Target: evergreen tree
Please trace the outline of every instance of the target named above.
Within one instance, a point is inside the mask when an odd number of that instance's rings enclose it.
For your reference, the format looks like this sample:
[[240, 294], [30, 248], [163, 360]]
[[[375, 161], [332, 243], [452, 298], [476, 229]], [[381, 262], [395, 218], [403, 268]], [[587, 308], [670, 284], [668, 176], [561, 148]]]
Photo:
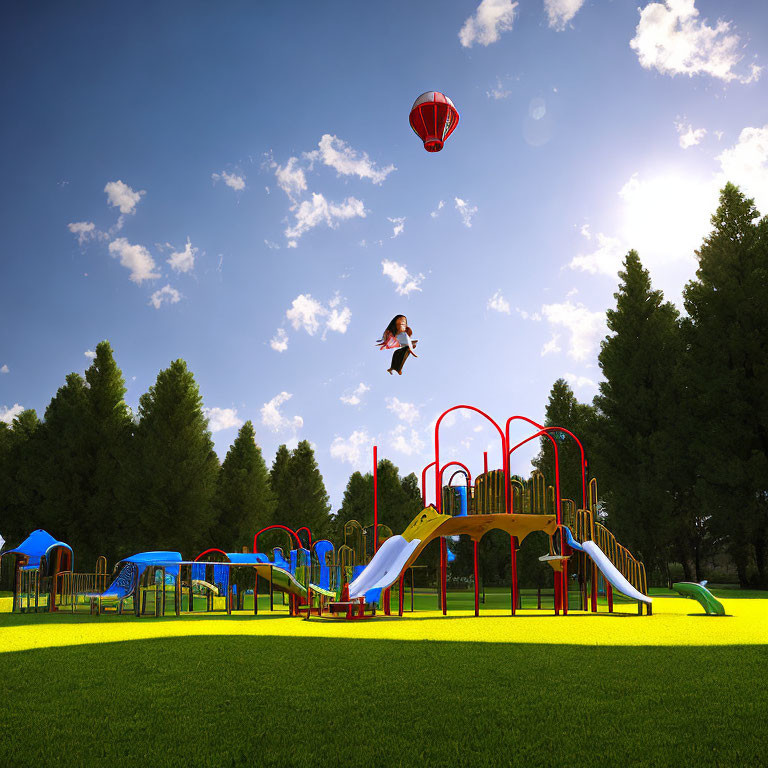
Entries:
[[0, 473], [0, 533], [10, 546], [17, 546], [31, 531], [43, 526], [44, 521], [40, 512], [40, 499], [38, 478], [40, 473], [39, 419], [34, 409], [27, 409], [15, 416], [10, 429], [2, 431], [5, 457]]
[[719, 206], [712, 219], [713, 230], [697, 253], [699, 264], [695, 279], [686, 286], [684, 299], [689, 318], [683, 326], [690, 353], [689, 385], [696, 418], [696, 439], [693, 446], [698, 460], [697, 499], [719, 535], [726, 537], [743, 587], [751, 580], [748, 570], [752, 557], [757, 567], [757, 584], [768, 588], [768, 479], [768, 354], [768, 219], [757, 220], [759, 215], [752, 200], [730, 183], [721, 192]]
[[341, 506], [334, 516], [332, 530], [333, 540], [337, 547], [344, 544], [344, 525], [351, 520], [356, 520], [364, 527], [372, 523], [374, 499], [373, 478], [371, 472], [365, 475], [355, 470], [349, 478], [343, 497]]
[[[595, 408], [591, 405], [579, 403], [567, 382], [561, 378], [554, 383], [550, 393], [545, 413], [544, 426], [559, 426], [572, 432], [581, 442], [584, 447], [586, 458], [589, 447], [588, 439], [594, 429], [592, 423], [596, 418]], [[549, 433], [557, 445], [561, 499], [573, 500], [577, 508], [582, 508], [582, 485], [581, 452], [577, 443], [566, 433], [553, 431]], [[552, 441], [546, 437], [540, 439], [540, 453], [532, 462], [535, 467], [545, 475], [547, 485], [554, 485], [554, 449]]]
[[287, 476], [283, 482], [288, 502], [284, 511], [288, 521], [282, 523], [295, 530], [305, 526], [311, 529], [313, 540], [324, 538], [330, 533], [331, 525], [329, 498], [310, 443], [304, 439], [291, 453], [287, 468]]
[[88, 491], [78, 525], [81, 532], [81, 545], [89, 563], [102, 554], [111, 562], [130, 553], [126, 550], [125, 537], [129, 535], [130, 522], [125, 518], [128, 488], [127, 463], [133, 424], [130, 410], [124, 400], [126, 389], [122, 373], [116, 364], [109, 342], [103, 341], [96, 345], [94, 360], [85, 373], [87, 385], [87, 418], [82, 427], [91, 463], [88, 469], [87, 487]]
[[[378, 513], [378, 523], [390, 528], [394, 534], [401, 534], [422, 508], [421, 497], [417, 477], [412, 473], [401, 479], [398, 467], [387, 459], [380, 459], [377, 467]], [[369, 472], [364, 475], [357, 470], [349, 478], [340, 509], [334, 517], [334, 535], [338, 545], [344, 544], [343, 527], [348, 520], [355, 519], [365, 527], [372, 526], [374, 521], [374, 489], [373, 474]]]
[[90, 482], [93, 457], [88, 445], [86, 426], [89, 420], [88, 389], [84, 378], [75, 372], [67, 376], [65, 385], [60, 388], [46, 409], [44, 422], [40, 430], [43, 456], [40, 488], [41, 496], [41, 512], [47, 529], [56, 537], [70, 544], [75, 552], [77, 570], [88, 571], [90, 563], [86, 550], [90, 531], [84, 530], [85, 514], [91, 491]]
[[219, 464], [202, 407], [202, 399], [192, 374], [183, 360], [177, 360], [158, 374], [156, 382], [139, 400], [139, 422], [136, 428], [132, 452], [133, 510], [129, 534], [134, 543], [133, 549], [180, 550], [190, 558], [209, 542], [214, 518], [212, 503], [219, 468]]
[[656, 566], [665, 571], [677, 512], [674, 499], [668, 491], [670, 467], [666, 466], [666, 453], [660, 450], [669, 440], [669, 425], [678, 406], [673, 385], [675, 367], [680, 351], [680, 338], [677, 322], [678, 312], [671, 303], [663, 301], [662, 291], [652, 289], [649, 273], [643, 268], [637, 253], [630, 250], [624, 261], [615, 309], [607, 311], [607, 325], [612, 334], [602, 342], [599, 361], [605, 379], [595, 400], [601, 416], [597, 450], [601, 474], [602, 492], [611, 526], [619, 541], [644, 560], [648, 569]]
[[274, 523], [292, 527], [288, 521], [294, 519], [291, 510], [292, 498], [290, 492], [290, 474], [289, 467], [291, 455], [286, 445], [282, 444], [278, 448], [269, 475], [269, 482], [274, 498], [275, 505], [274, 514]]
[[251, 421], [247, 421], [241, 428], [223, 463], [218, 477], [217, 488], [214, 505], [219, 520], [214, 535], [214, 543], [226, 551], [237, 552], [243, 547], [251, 549], [255, 533], [273, 522], [275, 502], [269, 483], [269, 477], [260, 447], [256, 444], [254, 428]]

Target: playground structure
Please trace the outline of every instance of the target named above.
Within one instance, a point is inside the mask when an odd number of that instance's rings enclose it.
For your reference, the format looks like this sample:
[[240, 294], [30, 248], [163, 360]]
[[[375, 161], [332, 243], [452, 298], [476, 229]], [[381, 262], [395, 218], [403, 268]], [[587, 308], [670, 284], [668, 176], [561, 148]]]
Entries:
[[[446, 545], [448, 538], [466, 535], [473, 541], [474, 613], [479, 616], [478, 543], [489, 530], [502, 530], [510, 536], [510, 611], [513, 616], [521, 606], [516, 556], [524, 537], [537, 530], [549, 536], [549, 551], [539, 558], [553, 569], [555, 615], [569, 613], [568, 573], [577, 575], [581, 610], [597, 611], [599, 584], [604, 586], [609, 611], [613, 611], [614, 588], [651, 614], [644, 567], [597, 519], [597, 484], [594, 478], [587, 482], [585, 452], [577, 437], [564, 428], [544, 426], [519, 415], [508, 418], [504, 430], [484, 412], [472, 406], [459, 405], [444, 411], [435, 424], [435, 459], [422, 470], [422, 500], [424, 508], [399, 536], [378, 521], [377, 447], [373, 448], [374, 522], [367, 528], [354, 519], [344, 525], [344, 544], [337, 549], [327, 540], [314, 541], [308, 528], [295, 531], [283, 525], [271, 525], [255, 534], [252, 552], [229, 553], [215, 547], [185, 561], [179, 552], [144, 552], [117, 562], [107, 587], [106, 562], [101, 557], [93, 574], [74, 573], [72, 548], [39, 530], [14, 550], [0, 553], [0, 561], [13, 554], [14, 611], [60, 610], [122, 613], [129, 610], [137, 616], [165, 616], [169, 593], [175, 614], [202, 612], [244, 610], [247, 596], [252, 595], [253, 614], [259, 614], [259, 582], [268, 588], [270, 610], [274, 609], [275, 592], [288, 602], [288, 615], [325, 615], [358, 618], [375, 615], [380, 607], [390, 614], [390, 589], [398, 590], [398, 614], [402, 617], [406, 576], [430, 541], [439, 540], [438, 605], [444, 616], [448, 611], [447, 568], [452, 554]], [[501, 468], [489, 469], [487, 451], [484, 455], [484, 471], [473, 479], [466, 464], [454, 460], [440, 464], [439, 429], [445, 415], [462, 408], [486, 418], [498, 432], [501, 445]], [[537, 438], [549, 439], [554, 449], [553, 484], [548, 485], [543, 474], [535, 470], [528, 479], [510, 474], [510, 456], [519, 448]], [[575, 441], [580, 451], [581, 500], [561, 499], [558, 442], [552, 434]], [[271, 557], [259, 550], [259, 537], [270, 531], [281, 531], [289, 545], [272, 548]], [[509, 428], [516, 420], [531, 426], [535, 432], [512, 447]], [[427, 473], [434, 472], [434, 502], [427, 504]], [[443, 476], [452, 466], [456, 467], [445, 485]], [[453, 486], [456, 476], [463, 476], [465, 485]], [[413, 581], [411, 577], [411, 610], [413, 606]]]

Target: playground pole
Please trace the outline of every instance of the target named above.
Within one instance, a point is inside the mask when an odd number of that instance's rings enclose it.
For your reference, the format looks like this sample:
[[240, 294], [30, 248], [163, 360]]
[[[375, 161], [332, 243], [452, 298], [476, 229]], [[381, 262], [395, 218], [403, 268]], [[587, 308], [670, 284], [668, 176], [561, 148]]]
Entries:
[[510, 536], [511, 548], [511, 575], [512, 579], [511, 586], [511, 615], [514, 616], [516, 611], [518, 596], [517, 570], [516, 553], [516, 537], [512, 535]]
[[374, 555], [378, 549], [378, 506], [377, 483], [377, 446], [373, 445], [373, 465], [374, 493]]
[[591, 612], [597, 612], [598, 608], [597, 601], [598, 601], [597, 582], [597, 569], [593, 562], [591, 569], [591, 577], [590, 581], [591, 593]]
[[474, 588], [475, 610], [475, 616], [479, 616], [479, 593], [478, 570], [478, 540], [473, 541], [474, 547]]
[[441, 581], [442, 603], [443, 616], [447, 614], [447, 543], [445, 537], [440, 537], [441, 545]]

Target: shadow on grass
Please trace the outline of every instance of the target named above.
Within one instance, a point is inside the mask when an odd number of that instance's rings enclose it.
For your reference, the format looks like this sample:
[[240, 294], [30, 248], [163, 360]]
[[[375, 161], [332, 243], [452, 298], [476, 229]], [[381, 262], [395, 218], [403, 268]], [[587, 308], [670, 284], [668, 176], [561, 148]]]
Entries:
[[[768, 703], [765, 662], [767, 647], [689, 647], [665, 648], [568, 646], [302, 638], [228, 636], [168, 638], [0, 654], [0, 673], [5, 695], [0, 698], [3, 738], [0, 742], [0, 765], [59, 765], [65, 752], [67, 766], [277, 766], [412, 765], [532, 766], [655, 765], [763, 765]], [[702, 728], [702, 711], [713, 713]]]

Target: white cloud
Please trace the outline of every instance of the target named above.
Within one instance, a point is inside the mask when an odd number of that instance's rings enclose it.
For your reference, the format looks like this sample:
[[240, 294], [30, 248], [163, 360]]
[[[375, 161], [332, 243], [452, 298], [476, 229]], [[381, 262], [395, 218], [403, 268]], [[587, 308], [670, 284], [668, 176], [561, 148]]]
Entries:
[[742, 130], [736, 145], [723, 151], [717, 158], [722, 170], [716, 177], [718, 188], [722, 188], [727, 180], [740, 186], [745, 193], [754, 198], [758, 209], [765, 215], [768, 211], [768, 123], [761, 128], [747, 127]]
[[174, 304], [179, 302], [181, 298], [181, 293], [168, 284], [156, 291], [151, 295], [149, 303], [157, 309], [158, 309], [164, 304]]
[[181, 252], [173, 252], [167, 262], [173, 270], [185, 273], [191, 271], [194, 267], [195, 256], [198, 249], [192, 246], [188, 237], [184, 250]]
[[421, 290], [420, 285], [424, 279], [424, 275], [420, 274], [416, 276], [410, 274], [405, 266], [393, 261], [385, 260], [381, 261], [383, 274], [391, 279], [395, 285], [396, 292], [400, 295], [408, 295], [411, 291]]
[[[604, 311], [591, 312], [583, 304], [567, 301], [559, 304], [542, 305], [542, 313], [552, 327], [563, 327], [568, 331], [569, 335], [568, 355], [575, 360], [580, 361], [588, 359], [595, 356], [599, 340], [604, 336], [606, 332]], [[558, 340], [554, 338], [549, 344], [553, 344], [553, 352]]]
[[557, 30], [562, 31], [580, 9], [585, 0], [545, 0], [545, 8], [547, 12], [549, 26]]
[[497, 290], [487, 303], [487, 308], [502, 313], [510, 314], [510, 306], [508, 301], [503, 296], [500, 290]]
[[[569, 264], [570, 269], [577, 269], [594, 274], [616, 275], [619, 270], [625, 251], [620, 239], [609, 237], [602, 233], [596, 233], [598, 248], [589, 254], [580, 254], [574, 257]], [[592, 240], [592, 234], [587, 234], [588, 239]]]
[[330, 447], [330, 454], [333, 458], [349, 464], [358, 469], [363, 469], [373, 463], [370, 452], [374, 442], [372, 438], [365, 429], [353, 431], [348, 438], [335, 437]]
[[5, 364], [0, 367], [0, 374], [5, 374], [9, 373], [9, 368], [7, 364]]
[[590, 229], [590, 225], [588, 223], [584, 223], [580, 228], [580, 232], [586, 239], [591, 240], [592, 237]]
[[342, 402], [349, 405], [359, 405], [365, 392], [370, 391], [370, 387], [361, 382], [353, 391], [351, 395], [344, 395], [340, 396], [341, 403]]
[[245, 187], [245, 177], [234, 174], [231, 174], [223, 170], [221, 173], [212, 173], [212, 180], [216, 182], [223, 180], [226, 185], [227, 186], [237, 191], [242, 191]]
[[302, 328], [310, 335], [314, 335], [318, 330], [320, 326], [320, 318], [324, 316], [327, 311], [323, 305], [314, 299], [308, 294], [301, 294], [293, 300], [291, 308], [287, 310], [286, 315], [288, 319], [296, 330]]
[[496, 100], [502, 100], [507, 98], [511, 93], [511, 91], [504, 88], [501, 78], [497, 78], [496, 85], [487, 91], [486, 92], [487, 97]]
[[303, 418], [297, 415], [290, 418], [284, 416], [280, 411], [281, 406], [291, 399], [292, 394], [283, 391], [270, 400], [269, 402], [264, 404], [260, 411], [262, 423], [274, 432], [285, 430], [291, 430], [295, 432], [303, 426]]
[[305, 175], [303, 169], [298, 166], [299, 159], [296, 157], [290, 157], [285, 166], [273, 165], [276, 167], [275, 174], [277, 181], [279, 187], [293, 200], [303, 192], [307, 190], [307, 184]]
[[497, 41], [501, 33], [512, 29], [518, 3], [510, 0], [482, 0], [473, 16], [467, 18], [459, 33], [459, 38], [463, 47], [471, 47], [475, 42], [485, 46]]
[[283, 328], [279, 328], [276, 333], [275, 337], [271, 338], [270, 345], [273, 350], [280, 352], [286, 351], [288, 347], [288, 336], [286, 332]]
[[135, 213], [135, 208], [142, 196], [147, 193], [143, 190], [136, 192], [129, 186], [120, 180], [107, 183], [104, 189], [108, 197], [109, 205], [119, 208], [121, 214], [131, 214]]
[[232, 408], [221, 408], [215, 407], [213, 408], [204, 408], [203, 411], [209, 423], [209, 428], [213, 433], [234, 427], [240, 428], [244, 422], [237, 415], [237, 410]]
[[89, 349], [88, 349], [84, 352], [84, 356], [91, 360], [95, 359], [96, 355], [96, 351]]
[[518, 307], [515, 307], [515, 311], [521, 316], [523, 320], [531, 320], [535, 322], [541, 322], [541, 315], [537, 312], [530, 313], [527, 311]]
[[16, 416], [17, 416], [24, 411], [24, 407], [16, 402], [12, 407], [0, 406], [0, 421], [10, 425]]
[[121, 265], [130, 270], [130, 280], [139, 284], [145, 280], [154, 279], [160, 277], [160, 273], [155, 271], [156, 267], [155, 261], [147, 249], [143, 245], [131, 245], [126, 238], [118, 238], [109, 244], [109, 252], [114, 257], [119, 257]]
[[404, 230], [404, 224], [406, 220], [406, 217], [401, 217], [393, 218], [387, 217], [390, 222], [394, 224], [393, 230], [393, 234], [391, 239], [398, 237]]
[[359, 153], [341, 139], [334, 135], [324, 134], [319, 141], [319, 149], [304, 154], [311, 164], [318, 160], [335, 169], [339, 175], [355, 175], [362, 179], [369, 179], [375, 184], [381, 184], [392, 171], [396, 170], [394, 164], [378, 169], [365, 152]]
[[78, 243], [82, 245], [89, 240], [96, 237], [95, 224], [92, 222], [75, 222], [67, 224], [70, 232], [78, 236]]
[[429, 214], [433, 218], [437, 218], [439, 215], [439, 211], [444, 207], [445, 203], [443, 200], [440, 200], [436, 209]]
[[338, 295], [329, 302], [329, 309], [326, 321], [326, 329], [340, 333], [345, 333], [351, 320], [351, 310], [345, 306], [341, 306], [341, 299]]
[[706, 20], [698, 20], [699, 12], [695, 7], [695, 0], [665, 0], [665, 3], [651, 2], [641, 10], [635, 37], [630, 42], [631, 48], [635, 51], [642, 66], [647, 69], [655, 68], [663, 74], [682, 74], [691, 76], [703, 73], [730, 83], [733, 79], [746, 84], [758, 79], [762, 67], [752, 64], [749, 69], [749, 74], [737, 74], [734, 70], [743, 58], [741, 51], [743, 47], [739, 36], [731, 32], [731, 23], [720, 19], [714, 27], [707, 25]]
[[590, 388], [595, 389], [597, 388], [597, 384], [587, 377], [578, 375], [573, 373], [567, 372], [564, 377], [569, 384], [574, 388]]
[[420, 418], [419, 409], [415, 404], [399, 400], [396, 396], [386, 398], [387, 409], [393, 413], [398, 419], [411, 425]]
[[351, 319], [351, 312], [349, 308], [342, 305], [342, 299], [337, 295], [329, 302], [328, 308], [308, 294], [301, 294], [293, 300], [291, 307], [286, 312], [286, 316], [296, 331], [302, 328], [310, 335], [315, 335], [323, 323], [326, 331], [330, 330], [340, 333], [345, 333]]
[[303, 201], [291, 207], [296, 220], [294, 225], [286, 228], [285, 235], [289, 240], [288, 247], [296, 247], [296, 240], [306, 232], [324, 221], [330, 228], [335, 229], [340, 221], [357, 217], [366, 218], [366, 213], [363, 202], [353, 197], [348, 197], [339, 204], [328, 202], [322, 194], [312, 192], [312, 199]]
[[265, 239], [264, 242], [268, 249], [273, 250], [277, 250], [281, 249], [279, 244], [269, 240]]
[[477, 206], [471, 206], [465, 201], [455, 196], [455, 207], [461, 216], [463, 224], [468, 228], [472, 226], [472, 219], [478, 210]]
[[549, 354], [556, 354], [562, 351], [559, 345], [560, 334], [553, 334], [552, 338], [546, 342], [542, 348], [541, 353], [541, 357], [545, 356]]
[[686, 149], [699, 144], [707, 133], [706, 129], [702, 128], [696, 129], [690, 124], [686, 125], [681, 122], [676, 122], [675, 126], [679, 136], [679, 144], [681, 148]]
[[425, 444], [421, 439], [417, 431], [413, 429], [408, 430], [405, 425], [398, 425], [390, 434], [390, 445], [393, 450], [409, 456], [418, 453], [423, 450]]
[[[452, 411], [445, 416], [440, 423], [441, 429], [446, 429], [455, 426], [457, 422], [457, 411]], [[433, 434], [438, 419], [440, 414], [436, 414], [432, 419], [427, 429], [429, 433]]]

